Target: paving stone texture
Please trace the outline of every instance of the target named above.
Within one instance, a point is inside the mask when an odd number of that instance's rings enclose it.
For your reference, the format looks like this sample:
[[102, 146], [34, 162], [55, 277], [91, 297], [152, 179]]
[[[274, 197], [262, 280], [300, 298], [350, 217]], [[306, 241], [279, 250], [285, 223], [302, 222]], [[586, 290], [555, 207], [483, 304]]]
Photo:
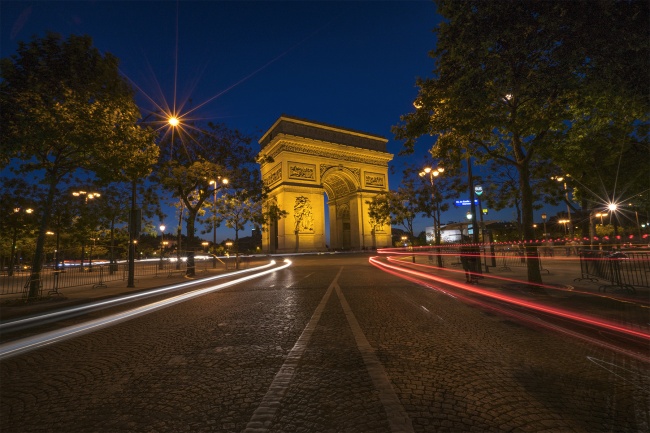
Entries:
[[[294, 265], [288, 269], [72, 339], [4, 360], [0, 364], [0, 432], [321, 432], [650, 432], [650, 375], [647, 364], [621, 354], [563, 335], [532, 327], [468, 305], [455, 298], [382, 272], [369, 265], [367, 255], [342, 257], [308, 256], [294, 259]], [[363, 338], [372, 350], [364, 349]]]

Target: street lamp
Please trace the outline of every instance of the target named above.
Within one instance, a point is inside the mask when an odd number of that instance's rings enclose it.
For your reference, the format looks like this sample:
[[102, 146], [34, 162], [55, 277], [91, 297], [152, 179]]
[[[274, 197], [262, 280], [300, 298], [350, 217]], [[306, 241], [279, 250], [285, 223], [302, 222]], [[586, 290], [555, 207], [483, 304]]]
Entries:
[[88, 203], [89, 198], [91, 200], [95, 198], [99, 198], [102, 194], [95, 192], [88, 192], [82, 190], [78, 191], [72, 192], [72, 195], [76, 197], [84, 197], [84, 203]]
[[543, 221], [544, 229], [544, 239], [547, 240], [548, 238], [547, 230], [546, 225], [547, 214], [546, 213], [542, 213], [541, 217]]
[[[639, 236], [639, 242], [641, 238], [641, 229], [638, 214], [638, 210], [635, 206], [634, 210], [638, 236]], [[634, 206], [633, 203], [628, 203], [628, 206]]]
[[91, 246], [89, 258], [89, 272], [92, 272], [92, 264], [93, 250], [95, 245], [95, 241], [98, 239], [94, 237], [93, 238], [89, 239], [93, 241], [93, 243]]
[[437, 167], [434, 169], [430, 167], [426, 167], [419, 174], [420, 177], [424, 177], [428, 175], [429, 177], [431, 189], [431, 197], [434, 208], [432, 213], [434, 222], [434, 243], [436, 246], [436, 256], [437, 254], [438, 267], [443, 267], [442, 258], [439, 249], [441, 238], [440, 228], [441, 224], [440, 219], [440, 205], [439, 200], [436, 199], [436, 190], [434, 182], [434, 178], [445, 172], [443, 167]]
[[[562, 183], [564, 188], [566, 204], [567, 204], [567, 212], [569, 228], [569, 233], [572, 239], [573, 237], [573, 227], [571, 219], [571, 212], [569, 202], [569, 194], [565, 177], [559, 176], [553, 176], [555, 177], [551, 177], [551, 179]], [[566, 177], [570, 177], [567, 173]]]
[[609, 215], [605, 212], [600, 212], [595, 214], [596, 217], [600, 217], [601, 222], [601, 226], [605, 225], [604, 224], [603, 221], [603, 217]]
[[618, 220], [616, 215], [613, 215], [616, 213], [618, 206], [616, 203], [609, 203], [607, 207], [610, 212], [610, 224], [612, 224], [612, 216], [614, 217], [613, 221], [614, 229], [614, 233], [615, 239], [618, 239]]
[[[89, 192], [82, 190], [77, 191], [73, 191], [72, 194], [75, 197], [79, 198], [83, 198], [83, 203], [88, 205], [88, 200], [93, 200], [93, 199], [101, 197], [101, 194], [96, 192]], [[84, 265], [85, 247], [85, 239], [83, 239], [81, 255], [80, 268], [80, 273], [84, 271], [83, 263]], [[90, 263], [89, 272], [93, 271], [92, 270], [92, 263]]]
[[209, 242], [205, 241], [201, 243], [203, 244], [202, 245], [204, 248], [204, 252], [207, 252], [207, 247], [209, 244]]
[[[218, 180], [210, 180], [209, 183], [210, 185], [214, 185], [213, 206], [214, 217], [213, 224], [213, 245], [215, 249], [217, 244], [216, 241], [217, 215], [217, 209], [216, 205], [218, 184]], [[218, 175], [217, 179], [220, 179], [223, 185], [227, 185], [230, 181], [226, 178], [221, 179], [222, 178]], [[215, 255], [213, 258], [213, 268], [216, 268], [217, 265], [216, 252], [215, 250]]]
[[163, 268], [163, 257], [164, 237], [164, 231], [166, 227], [166, 226], [161, 224], [159, 228], [161, 232], [160, 252], [159, 269], [162, 270]]
[[21, 213], [29, 214], [33, 214], [33, 209], [29, 208], [25, 209], [19, 207], [13, 208], [13, 213], [11, 218], [13, 227], [13, 234], [12, 238], [11, 251], [10, 262], [8, 272], [8, 276], [12, 276], [14, 269], [16, 261], [16, 252], [18, 232], [19, 226], [25, 226], [24, 221]]

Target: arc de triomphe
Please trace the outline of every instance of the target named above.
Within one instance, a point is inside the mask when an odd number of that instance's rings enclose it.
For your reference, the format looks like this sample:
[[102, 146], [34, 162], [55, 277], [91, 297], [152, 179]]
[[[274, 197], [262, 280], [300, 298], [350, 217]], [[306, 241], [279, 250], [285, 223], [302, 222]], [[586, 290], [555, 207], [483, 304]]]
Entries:
[[[390, 224], [372, 227], [368, 214], [368, 202], [377, 195], [388, 191], [388, 163], [394, 156], [386, 151], [387, 139], [371, 134], [282, 115], [260, 139], [261, 150], [259, 156], [263, 181], [270, 191], [265, 208], [272, 202], [289, 215], [269, 225], [263, 233], [263, 250], [269, 252], [323, 251], [329, 249], [365, 249], [391, 245]], [[330, 238], [327, 246], [325, 233], [326, 227], [324, 194], [326, 194], [329, 214]], [[269, 155], [274, 162], [264, 162]]]

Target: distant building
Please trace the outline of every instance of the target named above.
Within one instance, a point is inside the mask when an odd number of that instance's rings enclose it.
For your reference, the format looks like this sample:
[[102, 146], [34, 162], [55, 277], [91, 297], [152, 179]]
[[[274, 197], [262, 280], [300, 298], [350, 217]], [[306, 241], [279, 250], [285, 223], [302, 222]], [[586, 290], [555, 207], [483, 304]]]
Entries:
[[[473, 234], [473, 230], [471, 221], [466, 222], [452, 223], [441, 226], [440, 230], [441, 234], [441, 243], [459, 243], [469, 239]], [[433, 244], [435, 241], [434, 227], [425, 227], [426, 239], [427, 244]], [[484, 224], [486, 229], [491, 230], [493, 227], [504, 223], [499, 223], [495, 221], [485, 221]]]

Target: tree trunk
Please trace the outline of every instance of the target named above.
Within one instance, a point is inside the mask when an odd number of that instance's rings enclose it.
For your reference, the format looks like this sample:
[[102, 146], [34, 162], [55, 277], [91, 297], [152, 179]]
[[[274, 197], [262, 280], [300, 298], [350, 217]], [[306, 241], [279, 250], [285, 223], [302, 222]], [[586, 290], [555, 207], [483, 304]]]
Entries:
[[11, 253], [9, 263], [8, 272], [7, 276], [13, 276], [14, 272], [15, 262], [16, 253], [17, 239], [17, 234], [18, 230], [17, 227], [14, 227], [13, 232], [11, 249]]
[[[525, 161], [519, 168], [519, 177], [521, 192], [522, 230], [524, 235], [524, 239], [533, 239], [534, 235], [533, 219], [533, 196], [530, 182], [529, 167]], [[528, 282], [542, 283], [539, 258], [536, 245], [531, 245], [526, 247]]]
[[188, 206], [188, 215], [186, 229], [187, 227], [187, 261], [186, 276], [190, 277], [194, 277], [196, 273], [195, 268], [194, 246], [195, 238], [194, 234], [195, 232], [195, 226], [196, 210], [194, 210]]
[[109, 272], [111, 275], [115, 273], [117, 271], [117, 267], [115, 263], [114, 251], [115, 247], [114, 243], [115, 217], [113, 217], [111, 221], [110, 236], [109, 268]]
[[235, 257], [236, 263], [236, 268], [238, 271], [239, 267], [239, 257], [238, 238], [238, 233], [239, 229], [237, 228], [235, 228], [235, 249], [236, 259]]
[[43, 206], [41, 220], [31, 272], [29, 282], [28, 301], [32, 301], [37, 299], [39, 295], [39, 291], [41, 284], [41, 271], [43, 254], [45, 242], [45, 234], [49, 223], [52, 206], [56, 190], [56, 181], [50, 181], [49, 188], [46, 199]]

